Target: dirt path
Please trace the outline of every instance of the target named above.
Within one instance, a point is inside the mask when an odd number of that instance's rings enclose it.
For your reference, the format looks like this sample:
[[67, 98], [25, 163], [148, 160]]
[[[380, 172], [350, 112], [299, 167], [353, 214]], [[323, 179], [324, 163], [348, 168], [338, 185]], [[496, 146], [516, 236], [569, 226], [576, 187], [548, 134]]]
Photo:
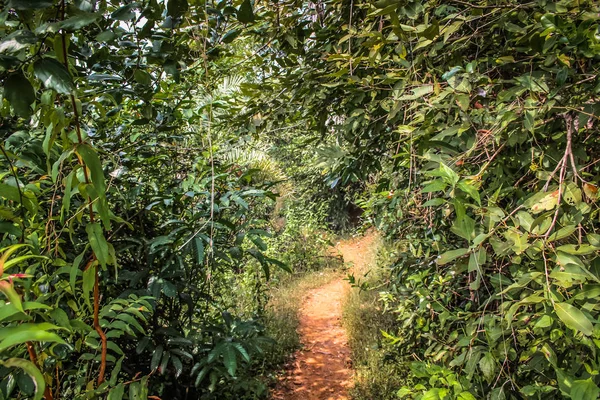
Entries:
[[[299, 333], [304, 347], [295, 354], [293, 363], [271, 398], [278, 400], [338, 400], [349, 399], [348, 390], [352, 384], [352, 374], [350, 356], [345, 329], [341, 326], [342, 305], [350, 286], [341, 276], [329, 283], [306, 294], [300, 312], [300, 320]], [[371, 245], [376, 236], [373, 232], [363, 237], [343, 241], [337, 244], [333, 250], [342, 254], [348, 266], [358, 271], [363, 270], [368, 262]]]

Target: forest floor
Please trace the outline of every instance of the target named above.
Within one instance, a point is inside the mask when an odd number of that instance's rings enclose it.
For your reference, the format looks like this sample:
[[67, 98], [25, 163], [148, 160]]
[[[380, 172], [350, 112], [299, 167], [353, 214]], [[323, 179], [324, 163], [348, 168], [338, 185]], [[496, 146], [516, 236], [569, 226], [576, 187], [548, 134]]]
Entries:
[[[274, 392], [272, 398], [278, 400], [340, 400], [349, 399], [348, 392], [353, 383], [353, 372], [351, 366], [351, 355], [345, 330], [342, 325], [342, 311], [350, 286], [339, 274], [334, 279], [322, 286], [307, 292], [300, 308], [300, 322], [298, 330], [303, 348], [296, 352], [283, 377]], [[376, 236], [376, 232], [370, 232], [364, 236], [341, 241], [331, 250], [335, 254], [341, 254], [350, 272], [363, 272], [371, 261], [371, 249]]]

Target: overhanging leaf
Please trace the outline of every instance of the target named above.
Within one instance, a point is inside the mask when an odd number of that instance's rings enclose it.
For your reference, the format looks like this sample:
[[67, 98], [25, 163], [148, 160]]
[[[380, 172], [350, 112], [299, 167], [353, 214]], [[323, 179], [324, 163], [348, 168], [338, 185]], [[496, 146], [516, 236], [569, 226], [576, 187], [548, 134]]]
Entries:
[[88, 235], [88, 239], [91, 247], [97, 259], [102, 267], [104, 267], [111, 262], [108, 244], [105, 238], [101, 225], [97, 223], [90, 223], [86, 225], [86, 231]]
[[53, 59], [49, 58], [44, 58], [34, 63], [34, 72], [36, 77], [41, 80], [45, 88], [53, 89], [59, 93], [64, 94], [72, 94], [76, 90], [71, 76], [64, 65]]
[[4, 96], [12, 106], [16, 115], [26, 118], [32, 115], [32, 111], [31, 105], [36, 99], [34, 90], [28, 79], [20, 72], [8, 76], [4, 84]]
[[42, 9], [47, 8], [52, 6], [54, 2], [53, 0], [10, 0], [8, 3], [8, 8], [13, 8], [19, 10], [23, 10]]
[[252, 4], [250, 0], [244, 0], [239, 9], [237, 12], [237, 17], [240, 22], [245, 24], [253, 22], [255, 19], [253, 8]]
[[17, 368], [21, 369], [31, 377], [33, 382], [35, 386], [35, 392], [33, 400], [42, 400], [44, 394], [45, 386], [45, 382], [44, 378], [42, 374], [35, 364], [31, 362], [24, 359], [18, 358], [12, 358], [5, 361], [0, 361], [0, 365], [2, 365], [7, 368]]
[[22, 313], [24, 311], [22, 305], [21, 299], [19, 295], [15, 290], [13, 284], [7, 281], [0, 281], [0, 292], [2, 292], [13, 306]]
[[446, 252], [437, 257], [436, 263], [439, 265], [444, 265], [456, 259], [465, 255], [469, 252], [469, 248], [460, 248], [462, 249], [451, 250]]
[[570, 304], [562, 302], [564, 303], [555, 303], [555, 310], [558, 316], [563, 322], [566, 326], [570, 328], [581, 332], [585, 335], [588, 336], [592, 335], [593, 331], [593, 326], [589, 319], [585, 315], [581, 310]]

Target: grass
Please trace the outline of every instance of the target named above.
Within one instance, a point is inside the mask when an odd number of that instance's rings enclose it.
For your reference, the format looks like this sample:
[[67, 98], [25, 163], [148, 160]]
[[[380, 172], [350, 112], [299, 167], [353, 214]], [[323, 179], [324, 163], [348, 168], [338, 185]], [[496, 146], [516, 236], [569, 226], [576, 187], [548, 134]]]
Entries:
[[[355, 370], [355, 384], [350, 394], [353, 400], [381, 400], [397, 398], [396, 393], [403, 385], [401, 366], [391, 361], [386, 351], [381, 332], [391, 330], [397, 324], [394, 314], [383, 312], [380, 306], [378, 289], [372, 289], [360, 290], [354, 287], [344, 305], [344, 323], [348, 336], [349, 344], [352, 352], [353, 366]], [[366, 283], [367, 288], [380, 283], [384, 272], [377, 264], [375, 253], [383, 252], [380, 240], [375, 242], [372, 252], [373, 261], [370, 266], [365, 266], [362, 271], [355, 271], [355, 275], [362, 277], [361, 283]], [[379, 263], [385, 266], [385, 261]]]

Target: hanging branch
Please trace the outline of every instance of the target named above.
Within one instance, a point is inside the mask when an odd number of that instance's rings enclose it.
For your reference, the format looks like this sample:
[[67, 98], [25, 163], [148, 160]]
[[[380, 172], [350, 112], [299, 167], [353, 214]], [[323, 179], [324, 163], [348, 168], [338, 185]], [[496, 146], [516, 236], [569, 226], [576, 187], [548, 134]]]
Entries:
[[[566, 123], [567, 141], [565, 151], [563, 156], [555, 169], [550, 175], [544, 187], [544, 191], [547, 190], [550, 182], [556, 174], [556, 172], [560, 170], [558, 177], [559, 179], [559, 184], [556, 210], [550, 226], [544, 236], [544, 241], [545, 243], [556, 224], [563, 196], [564, 180], [568, 163], [573, 159], [572, 150], [572, 142], [573, 118], [570, 114], [565, 114], [564, 117]], [[572, 168], [575, 168], [574, 164]]]

